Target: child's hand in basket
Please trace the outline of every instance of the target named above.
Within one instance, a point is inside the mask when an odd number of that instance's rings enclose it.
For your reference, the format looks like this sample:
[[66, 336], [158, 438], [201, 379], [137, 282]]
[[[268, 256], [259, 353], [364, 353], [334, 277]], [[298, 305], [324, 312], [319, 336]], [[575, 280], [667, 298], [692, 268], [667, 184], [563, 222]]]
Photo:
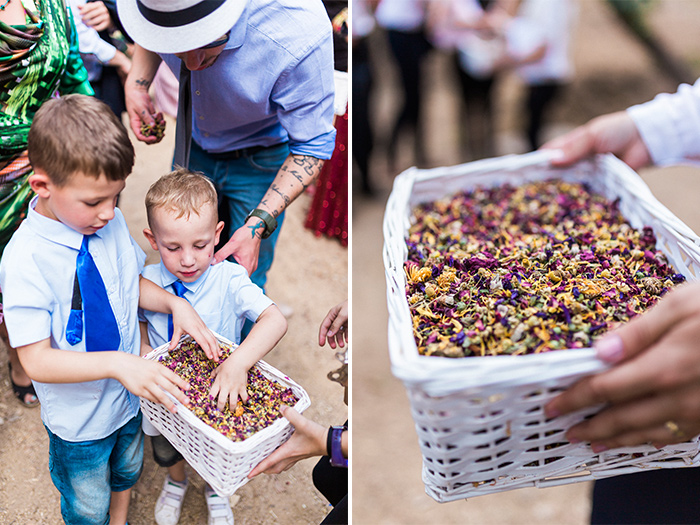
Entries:
[[214, 381], [209, 395], [215, 400], [218, 398], [217, 406], [219, 410], [223, 410], [228, 399], [230, 408], [233, 412], [237, 404], [238, 398], [244, 403], [248, 401], [247, 384], [247, 376], [248, 370], [252, 367], [246, 362], [242, 362], [243, 353], [236, 351], [231, 354], [213, 373]]
[[172, 308], [173, 324], [173, 336], [170, 343], [169, 349], [172, 350], [176, 347], [181, 337], [185, 334], [189, 334], [199, 345], [205, 353], [208, 358], [218, 362], [221, 354], [221, 348], [216, 338], [189, 303], [184, 299], [177, 299], [173, 304]]
[[125, 356], [124, 362], [118, 366], [117, 378], [129, 391], [138, 396], [163, 405], [172, 413], [176, 413], [176, 406], [173, 400], [167, 396], [166, 391], [184, 405], [188, 405], [188, 398], [183, 391], [190, 388], [189, 384], [183, 379], [160, 363], [143, 359], [127, 354], [120, 354]]
[[238, 397], [244, 403], [248, 401], [247, 384], [247, 372], [274, 347], [287, 331], [287, 322], [277, 306], [273, 304], [265, 309], [259, 316], [246, 338], [214, 372], [214, 382], [210, 391], [211, 398], [218, 399], [217, 407], [222, 411], [228, 399], [232, 411], [236, 407]]
[[566, 437], [573, 442], [590, 442], [594, 451], [598, 452], [613, 448], [651, 443], [658, 447], [686, 441], [700, 433], [700, 352], [697, 345], [700, 340], [700, 283], [683, 284], [660, 300], [656, 306], [613, 333], [609, 334], [595, 344], [601, 359], [614, 365], [612, 369], [583, 379], [545, 406], [547, 416], [552, 417], [604, 403], [609, 405], [594, 417], [571, 428]]

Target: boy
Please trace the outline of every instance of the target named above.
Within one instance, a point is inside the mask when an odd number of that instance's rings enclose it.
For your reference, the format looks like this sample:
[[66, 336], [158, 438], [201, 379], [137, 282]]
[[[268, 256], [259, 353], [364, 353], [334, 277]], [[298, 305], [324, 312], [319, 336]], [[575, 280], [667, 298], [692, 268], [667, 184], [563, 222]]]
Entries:
[[138, 306], [174, 314], [175, 320], [174, 341], [184, 330], [196, 338], [212, 358], [218, 359], [216, 340], [189, 305], [138, 276], [146, 256], [132, 238], [115, 202], [134, 163], [134, 151], [125, 129], [105, 103], [88, 96], [72, 95], [46, 102], [36, 114], [28, 137], [29, 158], [35, 171], [28, 180], [36, 196], [31, 200], [27, 216], [5, 249], [0, 266], [0, 283], [9, 338], [34, 385], [41, 403], [41, 416], [50, 438], [49, 463], [52, 480], [61, 494], [61, 513], [66, 524], [125, 524], [131, 490], [142, 469], [143, 443], [138, 397], [142, 396], [174, 410], [174, 403], [165, 396], [165, 390], [184, 403], [187, 383], [159, 364], [139, 358]]
[[[153, 249], [160, 252], [161, 263], [144, 268], [143, 277], [187, 299], [211, 329], [236, 343], [240, 342], [241, 329], [246, 318], [255, 323], [243, 342], [219, 368], [211, 390], [212, 398], [218, 398], [218, 409], [223, 409], [228, 399], [231, 407], [235, 407], [239, 396], [242, 402], [247, 402], [247, 371], [275, 346], [287, 331], [287, 321], [278, 308], [250, 279], [244, 267], [227, 261], [211, 266], [214, 250], [224, 225], [217, 217], [217, 193], [211, 181], [203, 176], [185, 169], [179, 169], [163, 177], [153, 184], [146, 195], [146, 208], [149, 227], [143, 231]], [[144, 429], [152, 438], [154, 457], [158, 464], [168, 468], [169, 472], [154, 511], [158, 525], [170, 525], [178, 522], [187, 485], [184, 460], [166, 439], [145, 420]], [[157, 347], [168, 341], [168, 315], [144, 311], [143, 318], [147, 323], [147, 335], [153, 347]], [[210, 523], [233, 523], [233, 516], [228, 503], [207, 487], [206, 496]]]

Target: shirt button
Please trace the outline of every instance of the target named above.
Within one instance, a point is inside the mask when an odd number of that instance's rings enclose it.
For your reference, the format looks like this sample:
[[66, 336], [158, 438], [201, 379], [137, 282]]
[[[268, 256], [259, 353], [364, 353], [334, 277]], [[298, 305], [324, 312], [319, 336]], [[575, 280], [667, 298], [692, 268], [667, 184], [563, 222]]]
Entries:
[[200, 91], [198, 90], [194, 92], [196, 93], [195, 94], [199, 96], [200, 95]]
[[208, 133], [204, 133], [205, 138], [206, 137], [208, 137], [211, 135]]
[[206, 118], [202, 115], [200, 115], [199, 118], [200, 120], [204, 120]]

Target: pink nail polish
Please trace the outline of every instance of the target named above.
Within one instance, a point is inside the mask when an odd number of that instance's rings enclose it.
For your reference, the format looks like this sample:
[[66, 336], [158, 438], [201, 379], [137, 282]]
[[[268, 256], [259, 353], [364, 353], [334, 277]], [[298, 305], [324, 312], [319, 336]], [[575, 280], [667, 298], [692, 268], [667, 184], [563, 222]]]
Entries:
[[591, 448], [594, 453], [600, 453], [608, 450], [610, 449], [606, 446], [602, 444], [593, 444], [592, 443]]
[[602, 360], [608, 363], [617, 363], [623, 358], [624, 352], [622, 339], [617, 334], [611, 333], [598, 341], [595, 345], [598, 357]]

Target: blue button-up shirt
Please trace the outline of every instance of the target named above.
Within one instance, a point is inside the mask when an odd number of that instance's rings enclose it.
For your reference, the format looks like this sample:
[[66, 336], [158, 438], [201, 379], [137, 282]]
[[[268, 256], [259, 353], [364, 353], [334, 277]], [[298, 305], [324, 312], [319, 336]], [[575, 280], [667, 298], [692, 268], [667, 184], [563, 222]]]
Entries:
[[[184, 296], [210, 329], [235, 343], [240, 343], [241, 329], [246, 318], [254, 322], [273, 302], [249, 278], [246, 270], [240, 264], [224, 261], [208, 268], [196, 281], [189, 283], [182, 283], [186, 289]], [[141, 310], [140, 319], [148, 323], [149, 342], [155, 349], [168, 341], [168, 314]], [[144, 267], [142, 275], [159, 286], [174, 294], [171, 284], [178, 279], [160, 263]]]
[[[27, 219], [22, 223], [5, 250], [0, 265], [0, 286], [2, 290], [4, 313], [10, 341], [14, 348], [49, 339], [53, 348], [81, 352], [86, 352], [84, 340], [74, 345], [67, 342], [65, 332], [70, 311], [77, 256], [84, 236], [60, 222], [35, 212], [36, 196], [30, 205]], [[52, 433], [67, 441], [84, 441], [105, 438], [138, 414], [139, 399], [128, 391], [115, 378], [80, 383], [52, 384], [33, 382], [40, 402], [42, 420]], [[120, 210], [115, 208], [115, 217], [90, 239], [89, 250], [102, 277], [121, 337], [119, 351], [138, 355], [140, 350], [140, 334], [138, 322], [139, 277], [146, 255], [132, 238]]]
[[[334, 148], [333, 106], [334, 94], [332, 27], [321, 0], [249, 0], [241, 16], [232, 29], [229, 41], [215, 63], [204, 70], [192, 72], [193, 139], [206, 151], [218, 153], [254, 146], [271, 146], [288, 140], [291, 153], [329, 160]], [[162, 54], [163, 58], [175, 75], [179, 75], [181, 60], [171, 54]]]

